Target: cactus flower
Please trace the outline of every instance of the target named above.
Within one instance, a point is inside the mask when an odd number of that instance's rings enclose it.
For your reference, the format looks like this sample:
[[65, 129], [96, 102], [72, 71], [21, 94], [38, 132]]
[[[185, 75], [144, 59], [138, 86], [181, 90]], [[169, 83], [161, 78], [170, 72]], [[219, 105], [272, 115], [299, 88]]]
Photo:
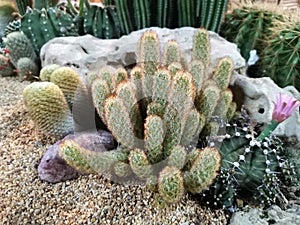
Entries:
[[300, 101], [299, 101], [292, 97], [286, 94], [279, 94], [277, 97], [277, 102], [276, 102], [272, 117], [272, 120], [274, 120], [280, 123], [287, 119], [289, 117], [290, 117], [295, 108], [299, 106], [300, 105]]
[[275, 103], [275, 107], [272, 115], [272, 119], [271, 124], [268, 125], [262, 132], [258, 137], [257, 140], [260, 141], [271, 134], [276, 128], [279, 124], [291, 116], [292, 113], [295, 109], [297, 107], [300, 105], [300, 101], [294, 98], [287, 94], [282, 94], [280, 93], [277, 97], [277, 102]]

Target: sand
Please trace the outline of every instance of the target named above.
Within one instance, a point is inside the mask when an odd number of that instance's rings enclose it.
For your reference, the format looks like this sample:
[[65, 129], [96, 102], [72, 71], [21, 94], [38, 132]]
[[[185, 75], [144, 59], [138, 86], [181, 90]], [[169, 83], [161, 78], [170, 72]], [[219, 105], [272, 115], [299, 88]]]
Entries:
[[229, 218], [223, 210], [212, 210], [201, 205], [187, 194], [180, 202], [161, 209], [156, 207], [154, 203], [154, 194], [142, 186], [123, 185], [114, 183], [100, 175], [81, 176], [77, 179], [55, 184], [50, 184], [39, 179], [37, 172], [38, 165], [47, 148], [57, 140], [46, 136], [39, 132], [29, 118], [22, 100], [22, 92], [25, 86], [30, 83], [26, 81], [21, 82], [19, 78], [0, 78], [0, 224], [20, 225], [31, 224], [75, 224], [148, 224], [166, 225], [175, 224], [187, 225], [210, 224], [226, 224]]

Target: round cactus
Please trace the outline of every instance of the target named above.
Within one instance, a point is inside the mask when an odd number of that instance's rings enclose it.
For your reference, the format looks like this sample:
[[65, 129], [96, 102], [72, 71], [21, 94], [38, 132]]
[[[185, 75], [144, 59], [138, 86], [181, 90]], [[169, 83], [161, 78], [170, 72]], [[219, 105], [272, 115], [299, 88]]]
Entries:
[[34, 82], [26, 87], [23, 92], [23, 99], [26, 107], [27, 107], [30, 117], [39, 128], [46, 133], [59, 136], [63, 136], [73, 131], [73, 121], [71, 113], [63, 93], [60, 88], [56, 85], [50, 82]]
[[51, 74], [57, 69], [61, 67], [62, 66], [60, 66], [56, 64], [50, 64], [45, 66], [41, 69], [40, 73], [40, 77], [39, 75], [41, 81], [49, 81], [50, 83]]
[[35, 62], [33, 62], [30, 58], [24, 57], [25, 58], [20, 58], [17, 63], [17, 69], [18, 75], [22, 77], [27, 80], [32, 80], [37, 78], [39, 73], [39, 69]]

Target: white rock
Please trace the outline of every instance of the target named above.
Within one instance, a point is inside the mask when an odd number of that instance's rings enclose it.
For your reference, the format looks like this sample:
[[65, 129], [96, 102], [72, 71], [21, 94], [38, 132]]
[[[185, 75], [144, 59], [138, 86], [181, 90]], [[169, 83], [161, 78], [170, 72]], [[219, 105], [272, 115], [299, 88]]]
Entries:
[[[290, 86], [283, 89], [277, 86], [271, 79], [267, 77], [259, 78], [251, 78], [241, 75], [236, 75], [233, 83], [233, 87], [235, 99], [238, 105], [244, 105], [247, 111], [252, 119], [258, 122], [265, 123], [270, 123], [272, 118], [272, 112], [273, 112], [278, 93], [285, 93], [289, 94], [299, 100], [300, 94], [294, 87]], [[292, 116], [278, 126], [274, 132], [274, 134], [282, 136], [296, 136], [300, 142], [300, 118], [299, 109], [297, 109], [293, 112]]]
[[[96, 38], [90, 35], [75, 37], [62, 37], [53, 39], [44, 45], [41, 50], [41, 54], [42, 66], [54, 63], [61, 65], [68, 65], [74, 67], [81, 74], [86, 74], [92, 70], [100, 70], [98, 69], [105, 65], [117, 66], [127, 66], [136, 63], [136, 53], [138, 46], [138, 42], [143, 33], [148, 29], [154, 30], [158, 35], [162, 47], [168, 40], [176, 40], [180, 46], [182, 52], [188, 63], [191, 57], [191, 50], [193, 42], [193, 36], [196, 29], [195, 28], [187, 27], [175, 29], [153, 27], [133, 32], [129, 35], [123, 36], [119, 39], [110, 39], [106, 40]], [[234, 62], [234, 68], [237, 70], [245, 70], [245, 61], [240, 55], [236, 45], [225, 40], [215, 33], [209, 31], [211, 46], [211, 62], [212, 66], [216, 65], [217, 61], [224, 56], [228, 56], [232, 58]]]

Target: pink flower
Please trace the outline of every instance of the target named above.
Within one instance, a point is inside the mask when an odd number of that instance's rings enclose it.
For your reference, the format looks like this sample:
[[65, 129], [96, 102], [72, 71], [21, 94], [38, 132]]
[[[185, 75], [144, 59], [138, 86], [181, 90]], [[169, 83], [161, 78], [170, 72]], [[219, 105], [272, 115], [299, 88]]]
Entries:
[[289, 117], [290, 117], [295, 108], [299, 106], [300, 105], [300, 101], [299, 101], [296, 99], [287, 94], [284, 94], [280, 93], [277, 97], [277, 102], [276, 102], [272, 117], [272, 120], [276, 121], [279, 123], [283, 122], [285, 120]]

